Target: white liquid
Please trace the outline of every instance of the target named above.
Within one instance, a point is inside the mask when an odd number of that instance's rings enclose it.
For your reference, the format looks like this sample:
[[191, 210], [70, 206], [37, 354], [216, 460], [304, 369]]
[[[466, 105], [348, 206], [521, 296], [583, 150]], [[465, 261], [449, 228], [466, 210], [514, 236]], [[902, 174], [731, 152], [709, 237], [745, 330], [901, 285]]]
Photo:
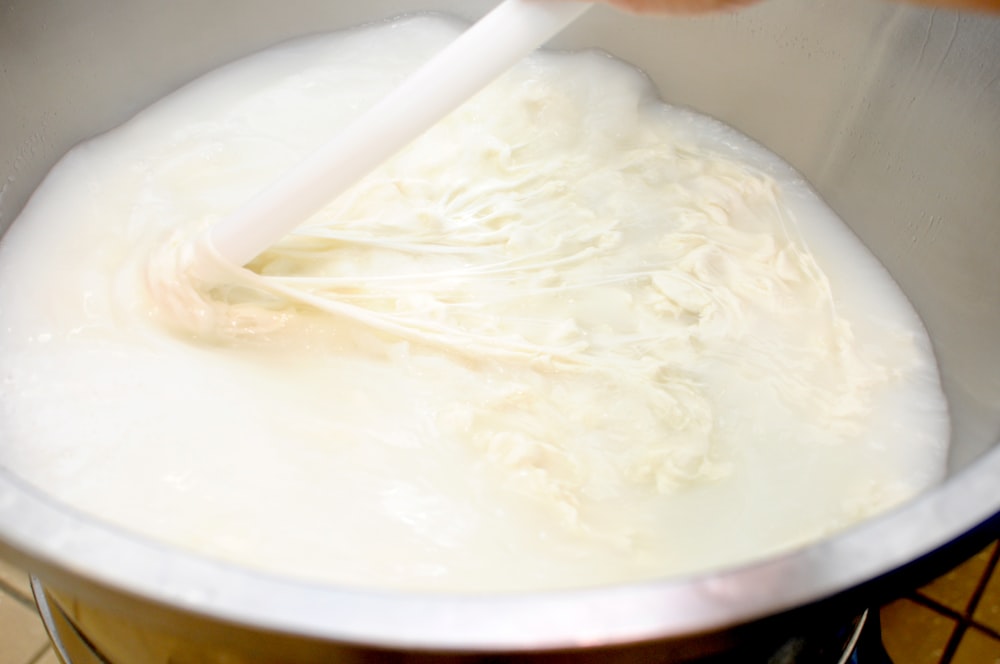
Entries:
[[126, 125], [71, 152], [54, 170], [0, 245], [0, 462], [61, 500], [103, 519], [192, 550], [279, 573], [352, 585], [479, 591], [581, 586], [679, 574], [743, 562], [801, 545], [896, 504], [940, 479], [945, 461], [948, 420], [929, 343], [917, 317], [881, 267], [787, 165], [732, 130], [693, 113], [663, 106], [639, 73], [601, 54], [539, 54], [489, 88], [252, 265], [257, 275], [221, 265], [231, 286], [209, 289], [175, 271], [180, 248], [377, 99], [458, 31], [441, 19], [418, 18], [288, 45], [222, 69], [156, 105]]

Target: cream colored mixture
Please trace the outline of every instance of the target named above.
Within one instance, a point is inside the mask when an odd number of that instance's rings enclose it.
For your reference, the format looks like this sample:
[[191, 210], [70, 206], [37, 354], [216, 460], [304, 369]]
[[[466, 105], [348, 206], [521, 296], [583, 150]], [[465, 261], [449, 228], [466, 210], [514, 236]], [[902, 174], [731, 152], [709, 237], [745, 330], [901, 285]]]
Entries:
[[443, 18], [419, 17], [289, 44], [219, 70], [152, 107], [123, 127], [76, 148], [54, 170], [0, 246], [0, 462], [64, 502], [116, 524], [194, 551], [283, 574], [352, 585], [467, 591], [553, 588], [661, 577], [735, 564], [801, 545], [887, 508], [935, 482], [943, 473], [948, 423], [930, 345], [914, 312], [880, 266], [790, 168], [742, 135], [708, 118], [662, 104], [640, 73], [600, 53], [536, 54], [245, 268], [219, 263], [190, 272], [191, 249], [204, 231], [373, 102], [460, 29]]

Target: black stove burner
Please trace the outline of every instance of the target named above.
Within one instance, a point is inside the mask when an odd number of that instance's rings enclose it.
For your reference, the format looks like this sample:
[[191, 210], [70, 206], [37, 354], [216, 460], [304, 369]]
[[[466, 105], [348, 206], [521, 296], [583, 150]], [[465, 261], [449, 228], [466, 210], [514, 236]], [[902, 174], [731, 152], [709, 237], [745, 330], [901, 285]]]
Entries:
[[878, 609], [868, 611], [868, 618], [863, 626], [857, 646], [846, 664], [894, 664], [883, 646]]
[[[831, 630], [817, 629], [807, 636], [802, 636], [789, 639], [779, 649], [769, 656], [756, 659], [763, 664], [893, 664], [882, 644], [881, 629], [878, 610], [871, 610], [859, 616], [842, 627]], [[738, 655], [735, 659], [724, 659], [725, 664], [735, 664], [739, 659]]]

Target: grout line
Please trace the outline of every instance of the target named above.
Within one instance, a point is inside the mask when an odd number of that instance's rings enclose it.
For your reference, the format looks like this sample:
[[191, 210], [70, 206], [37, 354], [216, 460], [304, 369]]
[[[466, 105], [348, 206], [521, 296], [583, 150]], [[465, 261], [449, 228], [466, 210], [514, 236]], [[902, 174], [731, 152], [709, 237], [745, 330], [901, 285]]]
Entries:
[[1000, 632], [978, 622], [970, 620], [969, 625], [974, 628], [988, 636], [992, 637], [993, 639], [1000, 640]]
[[905, 597], [922, 606], [959, 622], [968, 622], [968, 617], [962, 613], [944, 605], [935, 600], [924, 595], [918, 591], [913, 594]]
[[958, 623], [954, 628], [944, 649], [939, 664], [950, 664], [968, 628], [969, 624], [963, 620]]
[[968, 622], [969, 626], [973, 627], [996, 640], [1000, 640], [1000, 632], [990, 627], [970, 619]]
[[48, 641], [46, 643], [39, 652], [29, 659], [27, 664], [36, 664], [46, 655], [47, 655], [50, 648]]
[[977, 629], [1000, 640], [1000, 634], [990, 628], [975, 622], [972, 617], [1000, 560], [1000, 546], [994, 545], [990, 558], [983, 572], [978, 580], [976, 587], [963, 612], [959, 612], [947, 607], [917, 591], [910, 596], [913, 601], [944, 616], [954, 619], [957, 623], [950, 636], [938, 664], [950, 664], [970, 627]]
[[32, 597], [23, 595], [20, 591], [0, 580], [0, 594], [8, 596], [23, 606], [37, 613], [37, 609]]
[[[947, 664], [950, 660], [945, 658], [952, 656], [957, 649], [958, 643], [968, 628], [972, 627], [995, 639], [1000, 641], [1000, 632], [990, 627], [973, 620], [971, 616], [975, 605], [970, 602], [971, 607], [967, 615], [958, 612], [918, 592], [904, 597], [939, 614], [952, 619], [958, 623], [953, 631], [939, 664]], [[989, 575], [984, 573], [987, 578]]]
[[967, 613], [970, 621], [984, 594], [987, 586], [993, 574], [996, 570], [1000, 556], [1000, 546], [995, 546], [984, 572], [980, 578], [979, 581], [967, 606]]

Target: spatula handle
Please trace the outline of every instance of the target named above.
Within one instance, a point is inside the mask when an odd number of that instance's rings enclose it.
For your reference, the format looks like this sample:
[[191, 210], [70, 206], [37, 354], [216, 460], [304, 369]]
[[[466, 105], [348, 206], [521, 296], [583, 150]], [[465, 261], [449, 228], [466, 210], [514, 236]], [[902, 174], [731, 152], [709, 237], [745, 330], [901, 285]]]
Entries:
[[437, 122], [581, 15], [592, 3], [567, 0], [505, 0], [419, 69], [379, 103], [245, 204], [209, 230], [209, 240], [221, 257], [242, 266], [275, 243]]

